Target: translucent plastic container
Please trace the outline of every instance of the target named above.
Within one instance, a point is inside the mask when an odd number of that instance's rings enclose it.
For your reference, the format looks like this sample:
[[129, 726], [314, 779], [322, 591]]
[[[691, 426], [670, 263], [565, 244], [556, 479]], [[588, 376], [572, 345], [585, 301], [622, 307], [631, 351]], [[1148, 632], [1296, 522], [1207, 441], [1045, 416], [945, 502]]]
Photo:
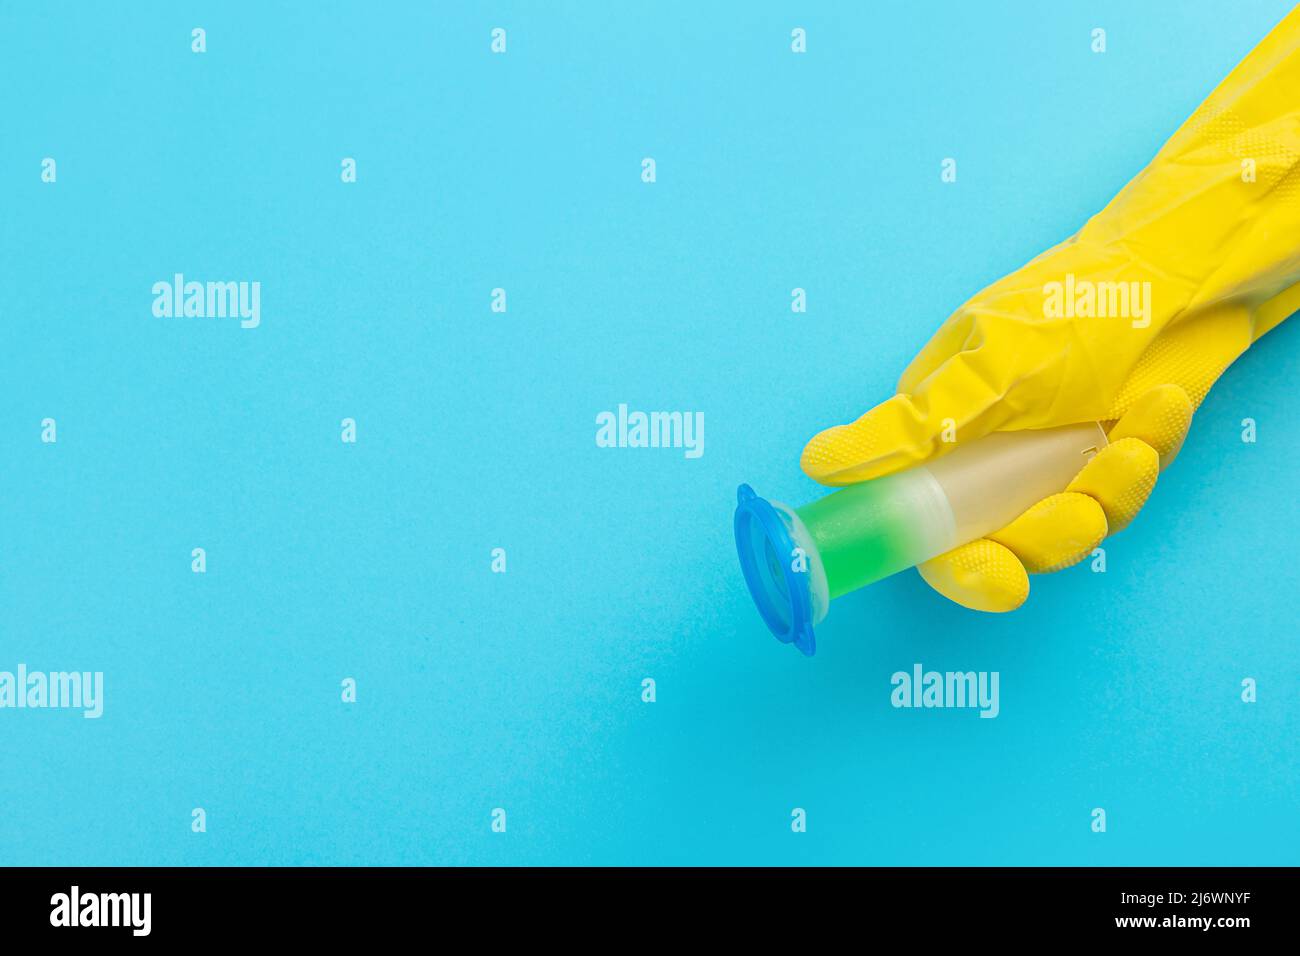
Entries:
[[811, 655], [815, 649], [813, 626], [825, 617], [831, 600], [999, 529], [1039, 500], [1062, 491], [1085, 464], [1108, 442], [1097, 422], [1044, 430], [994, 433], [924, 465], [839, 490], [799, 508], [761, 499], [746, 485], [740, 486], [735, 521], [736, 544], [749, 590], [767, 624], [777, 637]]

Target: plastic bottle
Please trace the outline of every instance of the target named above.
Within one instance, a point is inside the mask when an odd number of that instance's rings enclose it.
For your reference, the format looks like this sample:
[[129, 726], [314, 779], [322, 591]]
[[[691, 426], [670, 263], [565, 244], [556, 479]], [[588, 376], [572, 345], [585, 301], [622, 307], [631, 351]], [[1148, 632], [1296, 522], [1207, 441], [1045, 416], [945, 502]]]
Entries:
[[1044, 430], [994, 433], [926, 463], [897, 473], [840, 489], [797, 509], [758, 497], [748, 485], [740, 485], [735, 520], [736, 543], [747, 586], [762, 616], [775, 635], [811, 656], [815, 649], [813, 626], [824, 618], [832, 600], [1003, 527], [1036, 502], [1063, 490], [1089, 459], [1107, 444], [1106, 434], [1098, 423], [1091, 422]]

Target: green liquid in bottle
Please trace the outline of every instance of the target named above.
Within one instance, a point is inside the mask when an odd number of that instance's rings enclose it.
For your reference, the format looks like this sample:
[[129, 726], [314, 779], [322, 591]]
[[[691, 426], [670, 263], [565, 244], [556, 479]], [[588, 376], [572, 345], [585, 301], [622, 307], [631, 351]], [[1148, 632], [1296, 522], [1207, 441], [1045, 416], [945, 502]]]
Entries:
[[814, 540], [826, 573], [830, 599], [835, 598], [911, 566], [934, 555], [925, 553], [927, 542], [923, 518], [926, 501], [918, 500], [916, 481], [909, 475], [895, 474], [847, 487], [795, 510]]

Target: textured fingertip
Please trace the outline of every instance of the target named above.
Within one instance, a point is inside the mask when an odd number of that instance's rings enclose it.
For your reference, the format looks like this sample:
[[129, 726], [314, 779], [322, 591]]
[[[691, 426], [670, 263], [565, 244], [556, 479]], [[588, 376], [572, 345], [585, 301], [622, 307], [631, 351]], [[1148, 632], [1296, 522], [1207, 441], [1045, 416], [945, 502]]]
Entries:
[[926, 424], [907, 396], [897, 395], [871, 410], [852, 423], [831, 427], [815, 435], [806, 445], [800, 459], [801, 467], [810, 478], [827, 485], [847, 485], [867, 480], [902, 469], [925, 459], [933, 446], [933, 437], [925, 435]]
[[800, 465], [805, 474], [817, 482], [828, 485], [845, 484], [843, 476], [852, 470], [849, 463], [852, 448], [861, 441], [854, 433], [859, 423], [835, 426], [816, 434], [807, 444], [801, 454]]
[[1107, 518], [1099, 502], [1086, 494], [1069, 492], [1055, 495], [1040, 501], [1007, 526], [988, 537], [1011, 550], [1020, 560], [1029, 573], [1041, 574], [1055, 572], [1078, 563], [1090, 554], [1109, 532]]
[[1067, 492], [1076, 492], [1091, 496], [1102, 506], [1110, 534], [1120, 531], [1130, 523], [1145, 503], [1155, 485], [1159, 473], [1160, 459], [1155, 449], [1138, 438], [1127, 437], [1111, 443], [1093, 458], [1067, 487]]
[[1002, 545], [987, 539], [978, 539], [918, 565], [918, 571], [927, 583], [946, 598], [970, 609], [988, 612], [1004, 612], [1014, 610], [1023, 604], [1029, 594], [1029, 580], [1024, 567], [1012, 552]]
[[1112, 429], [1109, 437], [1112, 443], [1128, 438], [1137, 438], [1153, 448], [1159, 456], [1161, 469], [1167, 467], [1177, 455], [1189, 430], [1194, 410], [1192, 401], [1181, 387], [1175, 384], [1168, 384], [1148, 390], [1129, 408]]

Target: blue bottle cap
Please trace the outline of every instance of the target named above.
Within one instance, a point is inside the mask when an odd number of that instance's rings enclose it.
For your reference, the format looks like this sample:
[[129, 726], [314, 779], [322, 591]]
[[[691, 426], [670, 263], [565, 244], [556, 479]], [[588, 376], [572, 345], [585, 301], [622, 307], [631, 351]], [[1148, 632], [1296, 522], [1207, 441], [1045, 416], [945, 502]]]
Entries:
[[738, 490], [738, 501], [734, 521], [734, 531], [738, 555], [749, 592], [766, 624], [779, 641], [794, 644], [804, 655], [814, 655], [813, 607], [808, 574], [796, 572], [791, 564], [796, 545], [788, 527], [772, 504], [757, 495], [749, 485], [743, 483]]

